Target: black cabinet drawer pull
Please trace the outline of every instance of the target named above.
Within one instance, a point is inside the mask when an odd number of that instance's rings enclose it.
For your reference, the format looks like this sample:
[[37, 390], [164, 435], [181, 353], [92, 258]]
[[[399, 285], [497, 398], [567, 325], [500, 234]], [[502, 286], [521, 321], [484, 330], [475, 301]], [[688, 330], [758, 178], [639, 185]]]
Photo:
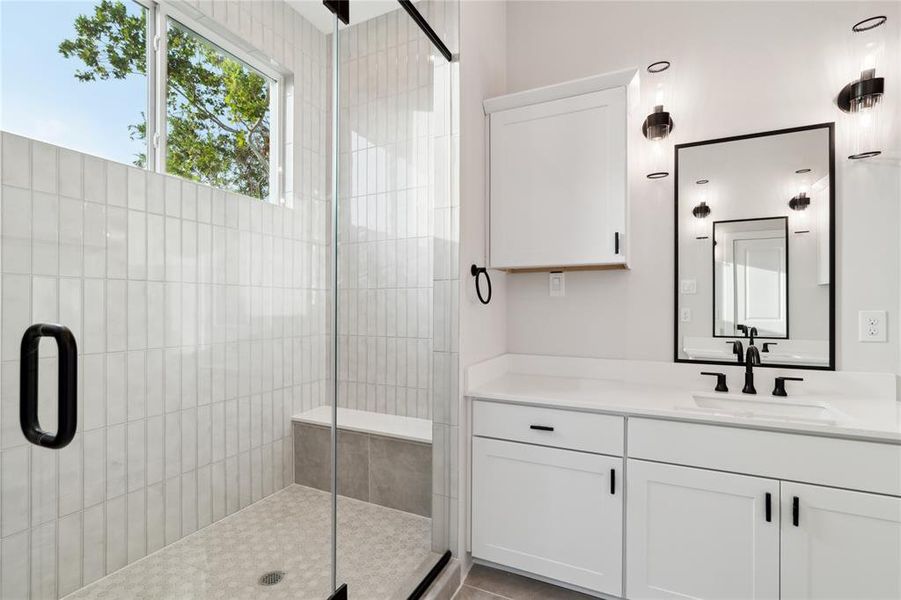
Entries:
[[615, 252], [613, 252], [617, 255], [620, 254], [620, 234], [619, 232], [615, 232], [614, 239]]
[[765, 519], [768, 523], [772, 521], [772, 500], [771, 493], [767, 492], [765, 495]]
[[610, 471], [610, 493], [611, 495], [615, 495], [616, 485], [615, 481], [616, 473], [615, 469], [611, 468]]
[[[31, 325], [23, 334], [20, 351], [20, 427], [27, 440], [33, 444], [52, 449], [60, 449], [68, 445], [75, 436], [77, 423], [77, 347], [75, 338], [69, 329], [63, 325], [40, 323]], [[41, 337], [54, 337], [58, 347], [58, 379], [57, 406], [58, 426], [55, 435], [42, 429], [38, 415], [38, 393], [39, 345]]]
[[792, 521], [794, 526], [797, 527], [799, 526], [799, 512], [800, 514], [799, 498], [795, 495], [792, 502]]
[[531, 424], [530, 429], [534, 430], [545, 431], [554, 431], [554, 427], [552, 426], [538, 425], [532, 425]]

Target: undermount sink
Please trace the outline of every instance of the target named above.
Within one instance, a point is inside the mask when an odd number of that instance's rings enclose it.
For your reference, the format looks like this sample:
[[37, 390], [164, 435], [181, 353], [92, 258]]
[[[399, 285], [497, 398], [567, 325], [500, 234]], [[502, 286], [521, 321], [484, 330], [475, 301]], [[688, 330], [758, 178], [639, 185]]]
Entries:
[[800, 402], [768, 396], [721, 394], [706, 394], [692, 394], [693, 406], [682, 407], [684, 410], [741, 417], [752, 419], [817, 423], [825, 425], [834, 424], [838, 416], [827, 404], [808, 401]]

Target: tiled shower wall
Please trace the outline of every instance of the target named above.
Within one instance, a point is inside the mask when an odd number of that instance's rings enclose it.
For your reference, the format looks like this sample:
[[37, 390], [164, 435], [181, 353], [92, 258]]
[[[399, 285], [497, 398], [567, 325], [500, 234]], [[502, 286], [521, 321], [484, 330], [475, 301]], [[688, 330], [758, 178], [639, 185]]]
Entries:
[[[193, 4], [218, 24], [272, 55], [295, 74], [287, 171], [288, 209], [3, 133], [0, 308], [0, 598], [59, 598], [292, 482], [291, 415], [329, 401], [327, 357], [328, 244], [325, 160], [327, 56], [324, 36], [281, 3], [212, 3]], [[79, 431], [73, 443], [57, 453], [28, 444], [18, 428], [19, 339], [29, 323], [58, 321], [71, 327], [79, 344]], [[42, 404], [55, 397], [53, 343], [42, 344], [41, 385]], [[55, 414], [42, 411], [44, 426], [54, 429]]]

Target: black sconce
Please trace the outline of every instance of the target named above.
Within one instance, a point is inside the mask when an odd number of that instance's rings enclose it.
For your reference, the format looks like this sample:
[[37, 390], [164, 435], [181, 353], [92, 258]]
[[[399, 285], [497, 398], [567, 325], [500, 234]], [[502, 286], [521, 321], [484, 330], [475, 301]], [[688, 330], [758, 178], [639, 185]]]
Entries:
[[[695, 238], [699, 240], [709, 239], [706, 223], [704, 221], [712, 212], [707, 202], [708, 194], [706, 188], [699, 188], [698, 196], [700, 199], [700, 203], [693, 207], [692, 211], [692, 215], [697, 219], [696, 232]], [[696, 181], [697, 185], [703, 186], [710, 182], [706, 179], [701, 179]]]
[[855, 117], [852, 150], [849, 159], [862, 159], [878, 156], [882, 153], [877, 138], [880, 133], [879, 117], [882, 109], [882, 98], [885, 86], [884, 78], [876, 76], [884, 50], [884, 42], [882, 38], [885, 29], [879, 29], [887, 22], [887, 16], [881, 15], [865, 19], [855, 24], [851, 29], [852, 43], [859, 67], [859, 77], [842, 88], [836, 99], [836, 103], [841, 110]]
[[703, 219], [710, 215], [711, 211], [710, 207], [703, 201], [693, 208], [692, 212], [693, 216], [699, 219]]
[[674, 125], [669, 112], [664, 109], [670, 92], [667, 72], [671, 65], [670, 61], [658, 61], [647, 66], [647, 72], [654, 76], [654, 84], [653, 101], [650, 107], [651, 111], [642, 124], [642, 132], [645, 138], [653, 143], [651, 161], [654, 165], [646, 176], [650, 179], [662, 179], [669, 175], [661, 142], [671, 133]]
[[797, 211], [801, 211], [806, 209], [810, 205], [810, 200], [806, 192], [801, 192], [792, 198], [791, 199], [788, 204], [791, 209]]

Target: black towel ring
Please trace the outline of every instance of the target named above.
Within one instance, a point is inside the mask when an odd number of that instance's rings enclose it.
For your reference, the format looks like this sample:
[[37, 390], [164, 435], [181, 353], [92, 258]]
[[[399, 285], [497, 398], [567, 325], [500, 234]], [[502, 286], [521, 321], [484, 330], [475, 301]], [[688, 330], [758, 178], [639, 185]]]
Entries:
[[[470, 270], [471, 275], [475, 278], [475, 286], [477, 295], [480, 302], [486, 305], [490, 302], [492, 295], [492, 289], [490, 277], [486, 267], [479, 267], [473, 263]], [[487, 284], [487, 298], [483, 297], [480, 286], [480, 275], [484, 273]]]

